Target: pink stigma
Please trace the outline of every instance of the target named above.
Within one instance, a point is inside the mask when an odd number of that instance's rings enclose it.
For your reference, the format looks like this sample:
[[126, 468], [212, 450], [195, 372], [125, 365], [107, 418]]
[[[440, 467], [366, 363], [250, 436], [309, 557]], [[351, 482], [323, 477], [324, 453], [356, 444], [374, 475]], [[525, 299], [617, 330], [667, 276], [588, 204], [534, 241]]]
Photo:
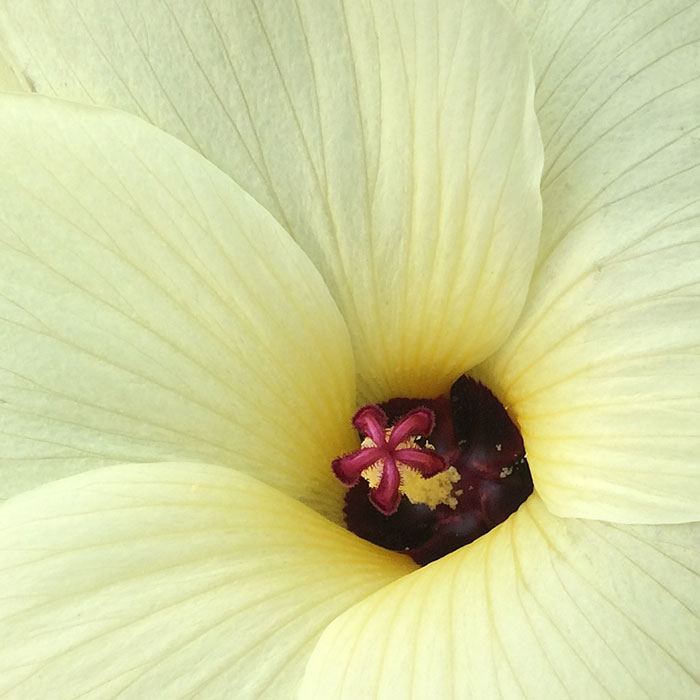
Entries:
[[435, 415], [431, 409], [424, 407], [415, 408], [397, 420], [389, 431], [387, 414], [377, 405], [368, 405], [358, 410], [351, 421], [359, 433], [373, 443], [332, 461], [332, 469], [339, 480], [346, 486], [354, 486], [365, 469], [377, 465], [381, 468], [381, 477], [378, 485], [370, 490], [369, 499], [376, 509], [387, 516], [396, 512], [401, 498], [400, 488], [401, 480], [399, 464], [408, 466], [420, 473], [425, 479], [447, 469], [448, 465], [443, 457], [431, 449], [403, 444], [411, 438], [427, 438], [435, 426]]

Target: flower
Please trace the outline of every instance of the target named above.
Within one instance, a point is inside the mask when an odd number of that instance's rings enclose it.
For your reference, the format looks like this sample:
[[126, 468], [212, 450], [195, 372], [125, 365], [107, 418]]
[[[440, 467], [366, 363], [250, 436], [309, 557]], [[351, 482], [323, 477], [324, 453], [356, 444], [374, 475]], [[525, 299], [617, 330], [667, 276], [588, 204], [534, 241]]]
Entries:
[[[0, 195], [3, 480], [6, 491], [23, 492], [0, 507], [2, 544], [0, 689], [7, 696], [172, 696], [303, 697], [694, 697], [698, 681], [698, 323], [698, 4], [690, 2], [512, 3], [528, 39], [538, 87], [534, 115], [528, 51], [512, 17], [495, 1], [359, 3], [297, 3], [9, 3], [0, 9], [0, 30], [11, 70], [36, 92], [137, 112], [190, 146], [125, 113], [35, 96], [2, 96]], [[510, 519], [477, 542], [423, 568], [360, 540], [339, 526], [342, 491], [329, 470], [331, 459], [358, 447], [348, 423], [357, 406], [399, 394], [436, 395], [468, 369], [506, 402], [523, 433], [537, 493]], [[545, 151], [540, 228], [540, 130]]]

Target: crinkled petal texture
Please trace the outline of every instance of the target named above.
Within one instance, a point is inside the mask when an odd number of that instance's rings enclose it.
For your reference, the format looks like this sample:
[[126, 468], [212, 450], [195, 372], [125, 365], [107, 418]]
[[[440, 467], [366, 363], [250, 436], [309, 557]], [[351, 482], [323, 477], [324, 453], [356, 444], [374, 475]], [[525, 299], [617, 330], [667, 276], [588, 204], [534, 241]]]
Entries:
[[456, 376], [493, 352], [510, 331], [522, 308], [537, 250], [540, 227], [541, 142], [532, 104], [533, 84], [527, 47], [507, 10], [492, 0], [360, 0], [302, 0], [292, 3], [216, 0], [102, 3], [38, 2], [5, 3], [0, 18], [1, 36], [38, 91], [116, 106], [139, 113], [199, 149], [263, 203], [296, 238], [323, 274], [350, 328], [364, 400], [374, 401], [394, 395], [433, 395], [447, 388]]
[[550, 509], [559, 514], [631, 522], [680, 522], [700, 519], [700, 191], [700, 3], [665, 1], [653, 2], [551, 2], [539, 5], [531, 28], [538, 82], [537, 102], [547, 161], [543, 181], [544, 221], [543, 246], [525, 310], [511, 338], [479, 373], [510, 407], [522, 430], [536, 487]]
[[293, 698], [315, 640], [331, 620], [354, 603], [416, 567], [407, 558], [368, 544], [285, 495], [232, 469], [199, 464], [162, 464], [107, 467], [59, 481], [7, 501], [0, 510], [0, 623], [4, 637], [0, 653], [0, 693], [3, 697], [30, 698], [180, 697]]
[[348, 419], [354, 405], [354, 370], [348, 334], [335, 304], [311, 262], [268, 213], [195, 151], [141, 120], [122, 113], [74, 105], [38, 96], [6, 96], [0, 103], [0, 285], [2, 488], [14, 492], [34, 484], [107, 463], [185, 459], [236, 466], [339, 519], [343, 491], [329, 472], [330, 459], [356, 444]]
[[574, 700], [647, 698], [691, 700], [700, 693], [700, 595], [700, 526], [693, 524], [654, 526], [627, 526], [553, 517], [535, 495], [504, 524], [471, 545], [388, 586], [339, 616], [324, 632], [307, 666], [301, 696], [304, 700], [453, 698], [458, 700], [568, 698]]

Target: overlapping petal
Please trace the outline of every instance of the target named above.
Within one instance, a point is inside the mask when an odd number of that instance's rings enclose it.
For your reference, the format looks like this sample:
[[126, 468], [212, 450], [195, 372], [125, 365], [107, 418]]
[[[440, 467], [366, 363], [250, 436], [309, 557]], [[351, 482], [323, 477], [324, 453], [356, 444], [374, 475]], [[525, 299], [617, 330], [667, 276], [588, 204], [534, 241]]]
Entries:
[[2, 490], [12, 491], [98, 465], [127, 461], [194, 460], [236, 466], [339, 519], [342, 490], [327, 468], [331, 459], [357, 444], [347, 420], [354, 407], [354, 370], [348, 334], [334, 302], [310, 261], [267, 212], [196, 152], [148, 124], [129, 115], [32, 96], [6, 96], [0, 106], [0, 336], [0, 434], [2, 438]]
[[479, 373], [510, 406], [523, 431], [536, 487], [551, 509], [560, 514], [633, 522], [678, 522], [700, 519], [700, 226], [700, 70], [700, 4], [678, 0], [642, 2], [532, 2], [529, 26], [538, 86], [536, 103], [545, 145], [546, 160], [543, 181], [544, 224], [542, 248], [525, 311], [510, 339]]
[[378, 700], [438, 698], [497, 698], [510, 699], [569, 698], [573, 700], [647, 698], [690, 700], [700, 692], [700, 659], [697, 642], [700, 637], [700, 527], [696, 524], [656, 526], [626, 526], [554, 517], [535, 495], [513, 517], [477, 542], [386, 587], [340, 616], [324, 632], [307, 667], [300, 697], [306, 700], [372, 698]]
[[529, 57], [523, 39], [503, 6], [491, 0], [395, 2], [391, 0], [268, 2], [216, 0], [178, 0], [154, 3], [7, 2], [1, 11], [1, 36], [38, 91], [125, 108], [142, 115], [192, 145], [224, 169], [266, 206], [295, 237], [323, 274], [350, 328], [364, 399], [374, 401], [394, 395], [433, 395], [445, 389], [461, 372], [487, 356], [502, 342], [519, 314], [527, 290], [539, 236], [541, 145], [533, 108]]
[[15, 67], [4, 54], [1, 46], [0, 48], [0, 90], [13, 91], [28, 91], [29, 87], [21, 77], [17, 75]]
[[407, 558], [368, 544], [290, 498], [234, 470], [199, 464], [161, 464], [107, 467], [53, 483], [8, 501], [0, 510], [0, 626], [4, 632], [0, 655], [0, 693], [4, 697], [182, 697], [293, 698], [315, 639], [335, 616], [373, 591], [416, 568]]

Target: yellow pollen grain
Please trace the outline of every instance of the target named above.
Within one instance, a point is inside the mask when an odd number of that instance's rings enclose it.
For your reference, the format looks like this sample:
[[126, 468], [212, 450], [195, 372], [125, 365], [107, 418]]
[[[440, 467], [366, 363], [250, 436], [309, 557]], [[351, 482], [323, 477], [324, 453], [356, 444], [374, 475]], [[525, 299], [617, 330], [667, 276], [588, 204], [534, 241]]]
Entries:
[[453, 484], [459, 481], [460, 476], [457, 470], [452, 466], [445, 471], [426, 479], [416, 470], [404, 465], [402, 470], [400, 464], [401, 482], [400, 491], [405, 494], [412, 503], [428, 505], [431, 509], [435, 509], [438, 505], [443, 504], [455, 509], [458, 503], [456, 496], [453, 492]]
[[369, 484], [370, 488], [374, 489], [378, 487], [381, 479], [383, 468], [383, 460], [381, 460], [366, 469], [360, 474]]

